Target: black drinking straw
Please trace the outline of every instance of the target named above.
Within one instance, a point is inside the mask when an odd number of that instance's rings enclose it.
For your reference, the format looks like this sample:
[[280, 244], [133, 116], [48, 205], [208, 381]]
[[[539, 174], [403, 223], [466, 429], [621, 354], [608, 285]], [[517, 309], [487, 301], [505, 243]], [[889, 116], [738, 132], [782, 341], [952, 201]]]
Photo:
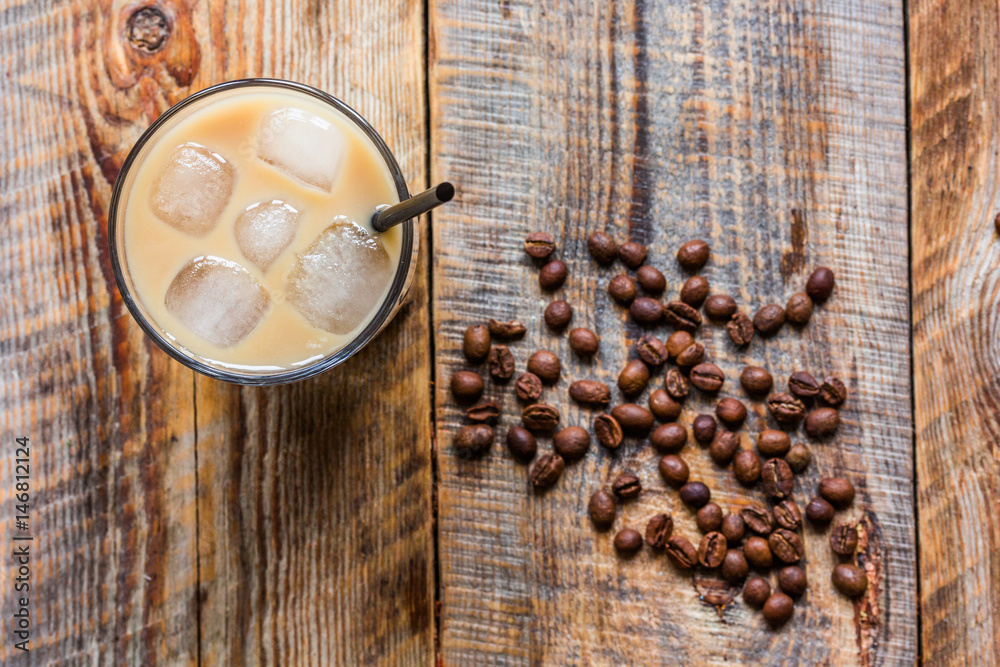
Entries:
[[384, 232], [394, 226], [416, 217], [452, 199], [455, 191], [453, 185], [447, 182], [443, 182], [437, 186], [406, 200], [377, 211], [372, 217], [372, 226], [378, 232]]

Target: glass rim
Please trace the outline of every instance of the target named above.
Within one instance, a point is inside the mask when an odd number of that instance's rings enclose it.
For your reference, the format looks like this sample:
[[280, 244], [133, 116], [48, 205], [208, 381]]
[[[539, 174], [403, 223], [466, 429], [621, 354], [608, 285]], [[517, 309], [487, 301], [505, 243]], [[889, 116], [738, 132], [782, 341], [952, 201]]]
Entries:
[[132, 317], [147, 336], [171, 357], [191, 369], [218, 380], [245, 385], [274, 385], [291, 383], [309, 378], [336, 367], [357, 353], [378, 334], [394, 313], [407, 282], [414, 244], [414, 223], [412, 219], [400, 224], [403, 235], [399, 263], [388, 294], [371, 320], [359, 334], [336, 352], [306, 366], [269, 373], [245, 373], [219, 368], [186, 354], [164, 337], [161, 331], [149, 321], [129, 288], [118, 246], [118, 220], [126, 178], [144, 148], [167, 122], [192, 104], [218, 93], [244, 88], [256, 87], [281, 88], [307, 94], [333, 107], [356, 124], [377, 149], [389, 169], [401, 202], [410, 196], [401, 170], [394, 156], [381, 136], [358, 112], [336, 97], [309, 85], [280, 79], [264, 78], [249, 78], [228, 81], [210, 86], [179, 101], [158, 117], [143, 133], [130, 150], [115, 181], [108, 211], [108, 237], [111, 268], [121, 297]]

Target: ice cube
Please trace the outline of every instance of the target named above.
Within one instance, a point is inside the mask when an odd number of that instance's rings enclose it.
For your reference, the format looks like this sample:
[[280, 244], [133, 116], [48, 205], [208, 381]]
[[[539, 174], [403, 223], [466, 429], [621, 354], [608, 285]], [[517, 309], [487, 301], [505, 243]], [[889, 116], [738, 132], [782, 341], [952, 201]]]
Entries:
[[338, 175], [347, 142], [341, 130], [319, 116], [297, 108], [284, 108], [269, 114], [262, 122], [258, 139], [257, 154], [259, 158], [305, 183], [327, 191], [331, 191]]
[[393, 277], [394, 267], [380, 239], [342, 216], [321, 233], [305, 252], [298, 256], [298, 263], [289, 276], [288, 295], [290, 301], [314, 326], [336, 334], [346, 334], [356, 329], [381, 302], [382, 293]]
[[235, 172], [232, 166], [226, 159], [203, 146], [193, 143], [186, 143], [176, 149], [167, 165], [153, 184], [150, 203], [154, 214], [167, 223], [179, 230], [195, 236], [203, 236], [215, 226], [232, 193], [235, 179]]
[[272, 263], [293, 240], [300, 212], [288, 204], [279, 200], [273, 200], [269, 202], [259, 202], [248, 207], [238, 217], [234, 227], [234, 231], [237, 242], [244, 256], [265, 273]]
[[167, 310], [198, 335], [221, 347], [228, 347], [241, 340], [255, 327], [263, 316], [269, 304], [269, 297], [266, 291], [247, 270], [235, 262], [212, 256], [202, 256], [189, 261], [177, 274], [167, 290], [165, 301]]

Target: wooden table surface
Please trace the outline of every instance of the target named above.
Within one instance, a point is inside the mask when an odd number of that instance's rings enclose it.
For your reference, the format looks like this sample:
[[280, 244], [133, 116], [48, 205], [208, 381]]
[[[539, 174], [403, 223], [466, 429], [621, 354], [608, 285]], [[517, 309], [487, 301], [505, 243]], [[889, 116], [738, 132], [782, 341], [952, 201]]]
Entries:
[[[14, 649], [15, 561], [5, 556], [0, 567], [0, 662], [7, 664], [532, 664], [988, 664], [1000, 664], [1000, 324], [1000, 241], [992, 223], [1000, 205], [1000, 10], [995, 2], [857, 0], [554, 2], [516, 0], [156, 2], [170, 30], [156, 50], [130, 36], [128, 20], [143, 2], [0, 2], [2, 119], [0, 177], [0, 545], [15, 549], [15, 438], [31, 438], [31, 653]], [[779, 379], [800, 368], [843, 376], [851, 392], [835, 442], [813, 447], [814, 461], [795, 492], [803, 502], [821, 477], [840, 473], [856, 481], [859, 497], [845, 517], [862, 527], [859, 557], [874, 585], [856, 604], [832, 591], [826, 533], [805, 530], [810, 587], [790, 624], [774, 632], [739, 599], [717, 614], [687, 578], [649, 551], [623, 561], [585, 516], [588, 495], [622, 469], [638, 472], [647, 489], [617, 520], [640, 528], [652, 513], [671, 510], [681, 533], [695, 536], [693, 517], [657, 477], [655, 453], [632, 439], [614, 455], [596, 446], [545, 495], [530, 493], [526, 472], [499, 443], [482, 460], [459, 460], [450, 445], [464, 418], [446, 389], [452, 372], [469, 367], [460, 349], [463, 328], [490, 318], [524, 320], [529, 333], [512, 347], [520, 371], [534, 349], [552, 349], [564, 359], [563, 380], [545, 396], [562, 409], [563, 423], [588, 425], [592, 414], [567, 400], [568, 382], [590, 377], [613, 384], [639, 331], [603, 292], [613, 271], [591, 263], [585, 241], [592, 229], [646, 243], [674, 298], [684, 277], [672, 255], [684, 239], [704, 237], [714, 249], [703, 275], [750, 311], [800, 290], [813, 266], [826, 263], [837, 271], [838, 290], [807, 327], [737, 350], [719, 327], [704, 327], [699, 338], [729, 378], [723, 394], [743, 397], [734, 377], [745, 363], [765, 364]], [[194, 375], [147, 340], [123, 306], [110, 271], [106, 225], [112, 183], [133, 141], [168, 106], [217, 81], [269, 75], [312, 84], [342, 98], [371, 120], [393, 149], [412, 188], [446, 179], [458, 184], [458, 199], [422, 223], [422, 252], [411, 300], [376, 341], [343, 366], [314, 380], [279, 388], [241, 388]], [[546, 295], [520, 244], [535, 229], [553, 233], [571, 278], [556, 295], [576, 306], [575, 321], [603, 337], [599, 358], [583, 363], [541, 321]], [[764, 499], [694, 450], [688, 462], [727, 510]], [[519, 420], [512, 388], [487, 384], [504, 409], [499, 435]], [[748, 439], [767, 422], [758, 402], [744, 431]], [[692, 396], [682, 423], [712, 403]]]

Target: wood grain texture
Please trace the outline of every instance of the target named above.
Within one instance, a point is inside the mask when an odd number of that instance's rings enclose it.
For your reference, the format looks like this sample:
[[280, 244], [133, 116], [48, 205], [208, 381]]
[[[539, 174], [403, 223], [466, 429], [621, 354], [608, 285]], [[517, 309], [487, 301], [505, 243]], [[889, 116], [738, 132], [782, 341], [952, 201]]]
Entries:
[[[572, 1], [551, 3], [437, 0], [431, 3], [432, 180], [450, 179], [460, 188], [456, 203], [435, 216], [434, 318], [436, 335], [442, 659], [445, 664], [739, 664], [907, 664], [916, 661], [915, 546], [908, 334], [905, 99], [902, 12], [896, 2], [638, 2], [607, 7]], [[807, 328], [737, 351], [719, 327], [705, 327], [699, 336], [729, 377], [724, 394], [742, 397], [735, 378], [745, 362], [765, 364], [780, 380], [798, 368], [844, 376], [852, 393], [836, 445], [814, 445], [814, 463], [795, 492], [801, 504], [814, 493], [817, 479], [837, 472], [855, 480], [860, 499], [844, 518], [858, 519], [864, 532], [861, 560], [875, 584], [865, 600], [854, 605], [832, 591], [828, 575], [834, 563], [824, 533], [806, 531], [810, 588], [790, 625], [774, 633], [739, 601], [720, 614], [701, 602], [692, 581], [646, 550], [631, 562], [615, 557], [609, 533], [595, 534], [584, 511], [590, 493], [625, 468], [638, 472], [646, 488], [639, 500], [624, 507], [615, 526], [643, 527], [652, 513], [671, 510], [681, 534], [697, 536], [692, 516], [656, 475], [656, 454], [633, 439], [613, 456], [594, 445], [584, 461], [569, 466], [554, 490], [538, 496], [529, 490], [526, 468], [513, 462], [501, 443], [507, 427], [518, 422], [519, 407], [511, 389], [488, 384], [487, 394], [501, 399], [505, 414], [492, 453], [479, 461], [460, 460], [451, 449], [452, 436], [464, 419], [447, 392], [447, 379], [466, 364], [460, 353], [461, 331], [471, 323], [517, 317], [529, 325], [528, 337], [512, 346], [520, 371], [535, 348], [552, 349], [564, 359], [563, 379], [543, 397], [561, 408], [564, 424], [589, 425], [592, 413], [571, 404], [565, 392], [572, 379], [595, 378], [612, 384], [638, 334], [603, 290], [616, 269], [594, 268], [584, 242], [594, 228], [650, 244], [649, 262], [666, 272], [672, 299], [684, 278], [672, 256], [681, 242], [694, 237], [708, 238], [715, 254], [705, 271], [716, 291], [733, 293], [751, 312], [771, 299], [784, 303], [818, 263], [835, 267], [840, 287]], [[560, 296], [576, 306], [573, 326], [589, 326], [602, 337], [602, 352], [593, 363], [581, 363], [540, 321], [545, 303]], [[571, 279], [554, 297], [539, 291], [535, 268], [520, 248], [525, 234], [536, 229], [554, 233]], [[690, 444], [684, 456], [726, 510], [763, 498], [758, 490], [749, 495]], [[690, 399], [684, 422], [712, 406], [702, 398]], [[745, 433], [753, 435], [765, 424], [759, 403]]]
[[918, 492], [921, 539], [920, 566], [923, 657], [927, 664], [1000, 664], [1000, 519], [997, 512], [1000, 490], [1000, 385], [998, 381], [997, 306], [1000, 301], [1000, 249], [993, 221], [1000, 207], [1000, 184], [998, 180], [997, 137], [1000, 130], [1000, 71], [997, 3], [964, 3], [922, 0], [908, 4], [910, 28], [913, 309]]

